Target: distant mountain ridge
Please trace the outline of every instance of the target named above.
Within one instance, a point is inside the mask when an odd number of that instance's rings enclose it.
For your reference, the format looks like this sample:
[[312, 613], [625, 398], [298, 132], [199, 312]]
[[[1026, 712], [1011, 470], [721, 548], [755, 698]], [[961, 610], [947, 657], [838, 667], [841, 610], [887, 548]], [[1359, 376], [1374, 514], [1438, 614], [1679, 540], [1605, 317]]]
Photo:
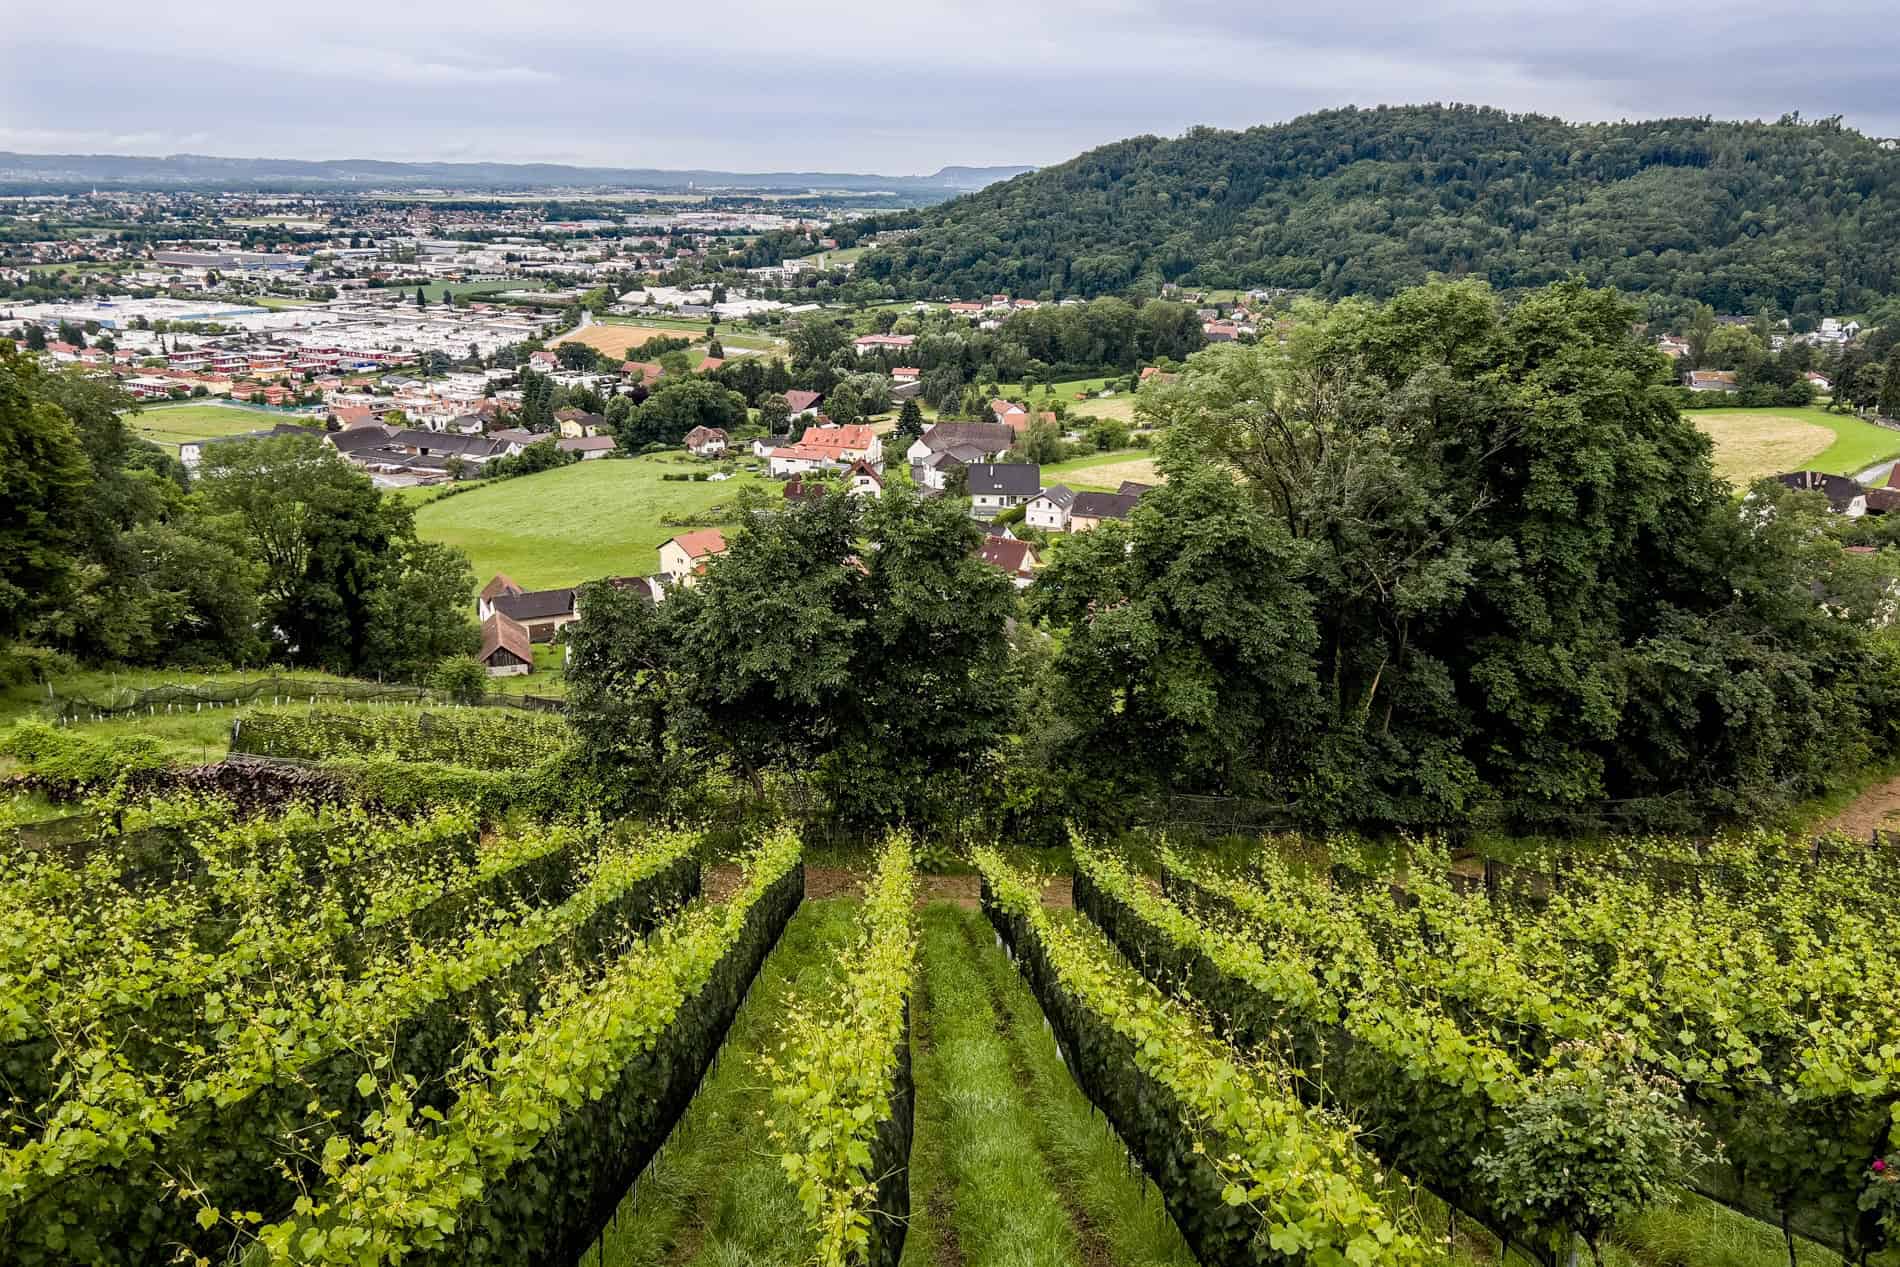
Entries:
[[891, 176], [876, 174], [816, 172], [744, 172], [473, 162], [403, 162], [361, 159], [315, 160], [222, 157], [182, 154], [154, 157], [111, 155], [33, 154], [0, 151], [0, 188], [35, 186], [71, 188], [95, 185], [118, 187], [204, 187], [212, 189], [293, 189], [322, 190], [447, 188], [461, 190], [599, 189], [612, 187], [672, 191], [695, 187], [723, 187], [780, 191], [816, 188], [854, 192], [962, 193], [1034, 170], [1025, 166], [972, 167], [951, 165], [929, 175]]
[[1440, 275], [1482, 277], [1503, 291], [1538, 286], [1576, 273], [1631, 293], [1711, 303], [1719, 312], [1753, 314], [1765, 307], [1812, 317], [1864, 311], [1877, 299], [1900, 295], [1900, 144], [1869, 138], [1834, 121], [1761, 123], [1689, 118], [1590, 124], [1471, 106], [1432, 105], [1331, 110], [1241, 132], [1198, 127], [1177, 138], [1133, 137], [885, 224], [917, 231], [858, 260], [857, 277], [888, 283], [906, 296], [1010, 294], [1044, 298], [1153, 293], [1168, 283], [1210, 288], [1288, 288], [1326, 296], [1385, 295]]

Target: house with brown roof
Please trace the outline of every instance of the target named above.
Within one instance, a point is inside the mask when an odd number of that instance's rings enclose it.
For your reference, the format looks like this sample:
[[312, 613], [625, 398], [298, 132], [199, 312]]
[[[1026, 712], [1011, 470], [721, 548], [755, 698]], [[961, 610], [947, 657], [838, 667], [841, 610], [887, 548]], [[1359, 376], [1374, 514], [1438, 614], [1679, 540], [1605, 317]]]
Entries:
[[823, 393], [804, 390], [792, 390], [784, 393], [792, 418], [808, 415], [815, 415], [823, 398]]
[[924, 463], [931, 455], [967, 446], [982, 454], [982, 460], [992, 460], [1008, 453], [1015, 441], [1015, 431], [1006, 425], [994, 423], [940, 422], [928, 428], [906, 451], [906, 459], [914, 465]]
[[696, 426], [684, 436], [684, 445], [688, 452], [704, 457], [711, 457], [723, 453], [728, 448], [729, 435], [724, 429]]
[[1737, 374], [1733, 371], [1711, 370], [1692, 370], [1685, 377], [1685, 384], [1691, 392], [1719, 391], [1724, 393], [1739, 391], [1740, 387]]
[[638, 385], [651, 388], [659, 381], [663, 374], [663, 368], [656, 363], [633, 361], [625, 361], [620, 368], [623, 376], [638, 379]]
[[663, 543], [658, 550], [660, 573], [670, 581], [690, 587], [695, 584], [711, 561], [726, 554], [728, 547], [722, 532], [715, 527], [680, 534]]
[[612, 454], [617, 448], [617, 441], [612, 435], [595, 435], [591, 436], [562, 438], [557, 443], [557, 449], [562, 452], [578, 454], [582, 461], [598, 460]]
[[852, 464], [847, 474], [846, 492], [853, 497], [876, 497], [883, 491], [884, 483], [882, 475], [878, 468], [861, 459]]
[[1075, 495], [1070, 516], [1069, 531], [1073, 533], [1092, 531], [1104, 521], [1126, 519], [1140, 499], [1137, 495], [1121, 493], [1082, 492]]
[[478, 657], [491, 677], [520, 675], [530, 673], [533, 667], [533, 653], [528, 630], [520, 623], [498, 612], [483, 621], [481, 632], [482, 640]]
[[1018, 588], [1027, 587], [1033, 578], [1034, 569], [1039, 565], [1039, 559], [1034, 549], [1028, 542], [986, 534], [978, 551], [979, 559], [1009, 575]]

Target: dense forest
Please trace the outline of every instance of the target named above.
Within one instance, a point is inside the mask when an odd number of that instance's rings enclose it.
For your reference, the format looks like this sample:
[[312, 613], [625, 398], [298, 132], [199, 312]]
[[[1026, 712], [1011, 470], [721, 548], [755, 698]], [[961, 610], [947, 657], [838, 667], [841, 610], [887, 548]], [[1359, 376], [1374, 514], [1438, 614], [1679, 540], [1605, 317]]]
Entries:
[[1692, 118], [1592, 125], [1463, 105], [1334, 110], [1243, 132], [1198, 128], [1177, 139], [1134, 137], [881, 227], [919, 226], [914, 236], [861, 258], [858, 274], [915, 295], [1008, 293], [1036, 297], [1154, 294], [1168, 281], [1204, 287], [1294, 288], [1330, 297], [1392, 294], [1438, 275], [1480, 278], [1509, 293], [1581, 273], [1593, 283], [1679, 303], [1702, 301], [1727, 314], [1774, 310], [1804, 327], [1823, 315], [1866, 311], [1900, 291], [1900, 150], [1845, 128], [1837, 120], [1734, 123]]

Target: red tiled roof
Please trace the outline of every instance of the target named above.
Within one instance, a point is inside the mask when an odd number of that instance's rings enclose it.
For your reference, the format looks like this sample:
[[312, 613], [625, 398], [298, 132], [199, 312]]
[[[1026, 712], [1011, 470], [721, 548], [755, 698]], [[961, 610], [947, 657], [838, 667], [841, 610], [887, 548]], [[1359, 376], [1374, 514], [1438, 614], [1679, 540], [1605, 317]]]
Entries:
[[699, 558], [724, 553], [727, 548], [722, 531], [716, 528], [696, 530], [679, 535], [672, 539], [691, 558]]

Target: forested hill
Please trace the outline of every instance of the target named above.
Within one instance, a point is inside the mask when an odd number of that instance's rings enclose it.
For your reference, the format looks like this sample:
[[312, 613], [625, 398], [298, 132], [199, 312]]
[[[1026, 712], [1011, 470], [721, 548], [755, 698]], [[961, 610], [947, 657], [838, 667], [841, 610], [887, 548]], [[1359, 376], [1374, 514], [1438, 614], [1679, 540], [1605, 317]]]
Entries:
[[903, 293], [1058, 297], [1151, 291], [1167, 280], [1208, 287], [1289, 287], [1334, 295], [1389, 295], [1432, 274], [1481, 276], [1504, 290], [1540, 285], [1576, 272], [1633, 293], [1701, 300], [1721, 312], [1754, 313], [1766, 305], [1791, 315], [1853, 312], [1900, 290], [1900, 150], [1829, 121], [1768, 124], [1681, 119], [1588, 126], [1473, 106], [1340, 109], [1241, 132], [1199, 128], [1177, 139], [1136, 137], [949, 202], [908, 221], [923, 226], [913, 237], [862, 258], [859, 274], [894, 283]]

